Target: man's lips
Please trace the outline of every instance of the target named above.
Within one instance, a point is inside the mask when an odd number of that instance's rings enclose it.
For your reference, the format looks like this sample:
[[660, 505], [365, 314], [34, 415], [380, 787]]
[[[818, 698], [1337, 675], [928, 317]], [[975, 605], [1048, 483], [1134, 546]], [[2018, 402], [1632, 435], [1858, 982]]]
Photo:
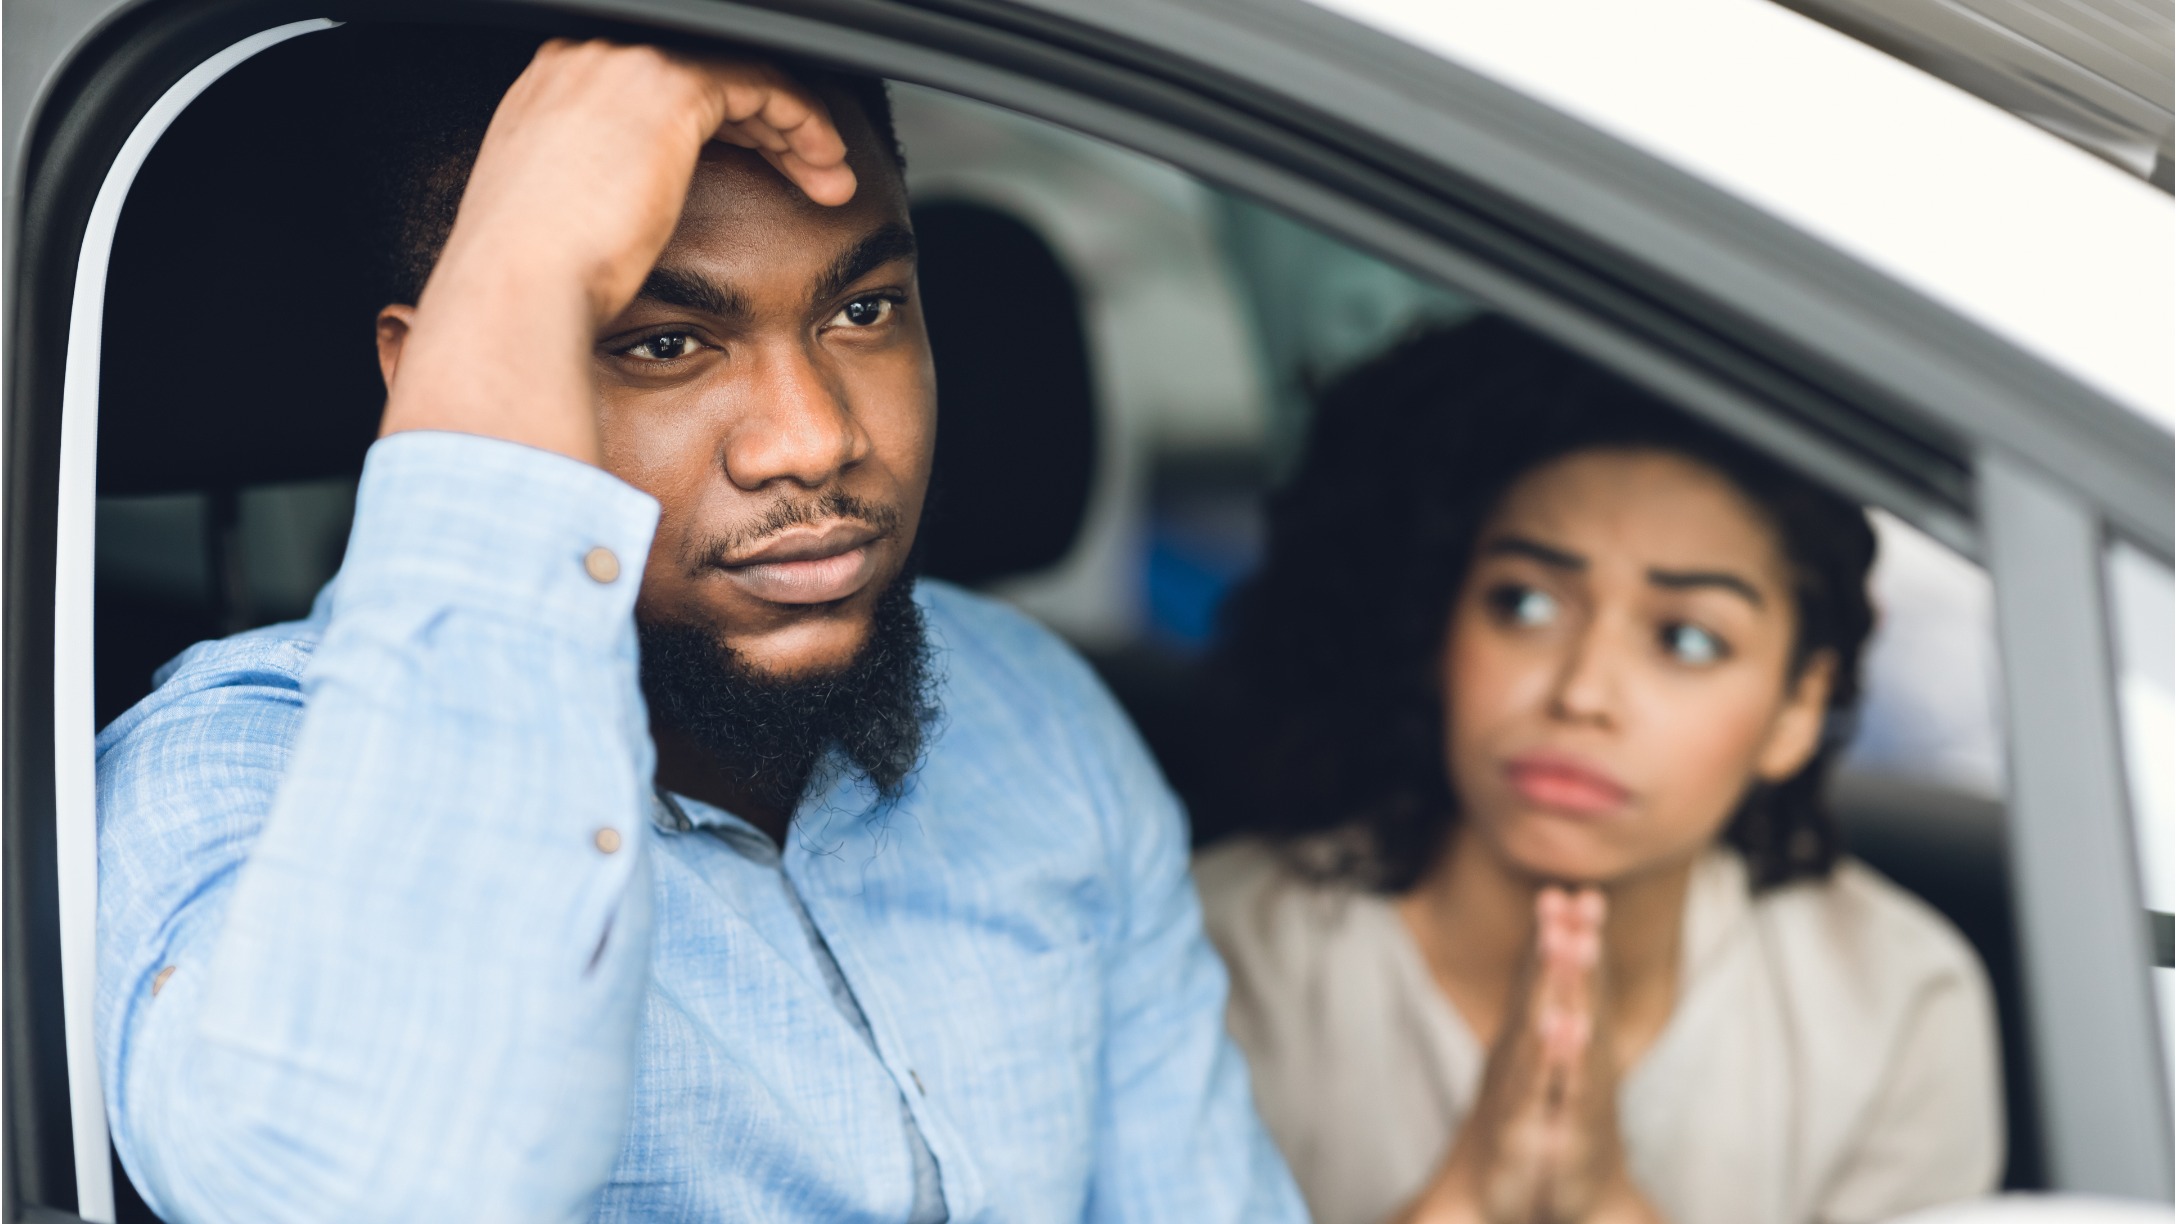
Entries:
[[825, 525], [792, 528], [767, 538], [758, 549], [719, 563], [719, 570], [743, 591], [767, 602], [799, 605], [829, 603], [852, 596], [866, 586], [876, 571], [875, 543], [883, 533], [864, 523], [840, 522]]
[[1570, 756], [1542, 751], [1519, 755], [1506, 764], [1505, 773], [1515, 789], [1530, 803], [1568, 815], [1597, 818], [1614, 815], [1627, 805], [1632, 793], [1602, 769]]

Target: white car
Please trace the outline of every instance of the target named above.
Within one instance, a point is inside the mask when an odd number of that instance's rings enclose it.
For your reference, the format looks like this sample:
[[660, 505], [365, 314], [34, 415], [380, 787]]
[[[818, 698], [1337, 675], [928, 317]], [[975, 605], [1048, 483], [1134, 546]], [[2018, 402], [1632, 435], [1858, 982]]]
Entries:
[[[1303, 386], [1416, 320], [1497, 311], [1591, 356], [1881, 513], [1889, 622], [1871, 688], [1876, 723], [1841, 791], [1858, 852], [1946, 912], [1979, 946], [2002, 1002], [2012, 1120], [2009, 1186], [2171, 1202], [2170, 911], [2175, 908], [2176, 300], [2165, 124], [2065, 119], [2055, 101], [2024, 118], [1790, 8], [1760, 0], [449, 0], [431, 6], [258, 0], [8, 0], [5, 78], [7, 317], [0, 748], [4, 824], [6, 1219], [149, 1219], [109, 1154], [93, 1039], [96, 727], [146, 690], [150, 668], [187, 642], [296, 612], [337, 563], [351, 489], [381, 401], [369, 350], [368, 221], [355, 212], [369, 116], [354, 104], [375, 55], [454, 21], [758, 46], [894, 79], [937, 347], [948, 390], [938, 478], [953, 472], [953, 516], [933, 518], [931, 570], [994, 589], [1067, 633], [1103, 668], [1184, 790], [1186, 731], [1169, 716], [1221, 592], [1247, 564], [1259, 495], [1298, 443]], [[1029, 489], [980, 488], [960, 476], [1026, 429], [1078, 458], [1071, 473]], [[1796, 5], [1908, 50], [1914, 6]], [[967, 321], [976, 281], [1001, 265], [1045, 306]], [[1030, 422], [1001, 411], [1027, 353], [1050, 403]], [[1007, 506], [1002, 526], [965, 529], [971, 505]]]

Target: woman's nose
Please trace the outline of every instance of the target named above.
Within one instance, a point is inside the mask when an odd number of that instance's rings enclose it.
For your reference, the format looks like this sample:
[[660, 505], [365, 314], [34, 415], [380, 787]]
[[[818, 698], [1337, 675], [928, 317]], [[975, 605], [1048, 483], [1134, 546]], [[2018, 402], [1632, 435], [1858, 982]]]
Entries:
[[1551, 705], [1553, 715], [1568, 721], [1613, 726], [1617, 715], [1619, 649], [1611, 629], [1604, 617], [1591, 619], [1570, 641], [1558, 669]]

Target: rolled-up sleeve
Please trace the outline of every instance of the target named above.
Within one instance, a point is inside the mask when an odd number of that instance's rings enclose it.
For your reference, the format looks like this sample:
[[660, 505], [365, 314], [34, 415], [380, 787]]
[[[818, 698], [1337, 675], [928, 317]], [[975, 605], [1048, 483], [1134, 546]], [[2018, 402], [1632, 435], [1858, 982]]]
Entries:
[[655, 501], [594, 467], [511, 443], [454, 434], [406, 433], [378, 442], [365, 466], [347, 558], [324, 606], [321, 640], [243, 639], [203, 648], [100, 739], [101, 936], [99, 1026], [110, 1113], [122, 1157], [158, 1213], [171, 1220], [584, 1220], [612, 1167], [626, 1122], [647, 958], [650, 744], [637, 682], [632, 607], [658, 513]]

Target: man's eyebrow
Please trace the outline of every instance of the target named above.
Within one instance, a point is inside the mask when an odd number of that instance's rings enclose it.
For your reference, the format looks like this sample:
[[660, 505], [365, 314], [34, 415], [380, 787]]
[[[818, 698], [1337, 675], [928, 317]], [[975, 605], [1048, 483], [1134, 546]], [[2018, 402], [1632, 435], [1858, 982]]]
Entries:
[[1649, 584], [1669, 590], [1716, 589], [1729, 591], [1739, 595], [1756, 607], [1764, 607], [1764, 598], [1754, 585], [1738, 575], [1725, 571], [1678, 571], [1650, 569], [1647, 574]]
[[636, 298], [705, 314], [727, 321], [744, 321], [751, 313], [746, 300], [732, 288], [689, 270], [660, 266], [653, 269], [645, 280]]
[[1490, 541], [1482, 551], [1485, 556], [1505, 555], [1526, 557], [1549, 567], [1572, 571], [1584, 571], [1587, 567], [1586, 559], [1576, 554], [1523, 537], [1507, 536]]
[[817, 280], [812, 299], [819, 304], [835, 297], [871, 271], [896, 260], [912, 260], [916, 255], [916, 243], [913, 233], [904, 225], [893, 221], [869, 233], [832, 263]]

